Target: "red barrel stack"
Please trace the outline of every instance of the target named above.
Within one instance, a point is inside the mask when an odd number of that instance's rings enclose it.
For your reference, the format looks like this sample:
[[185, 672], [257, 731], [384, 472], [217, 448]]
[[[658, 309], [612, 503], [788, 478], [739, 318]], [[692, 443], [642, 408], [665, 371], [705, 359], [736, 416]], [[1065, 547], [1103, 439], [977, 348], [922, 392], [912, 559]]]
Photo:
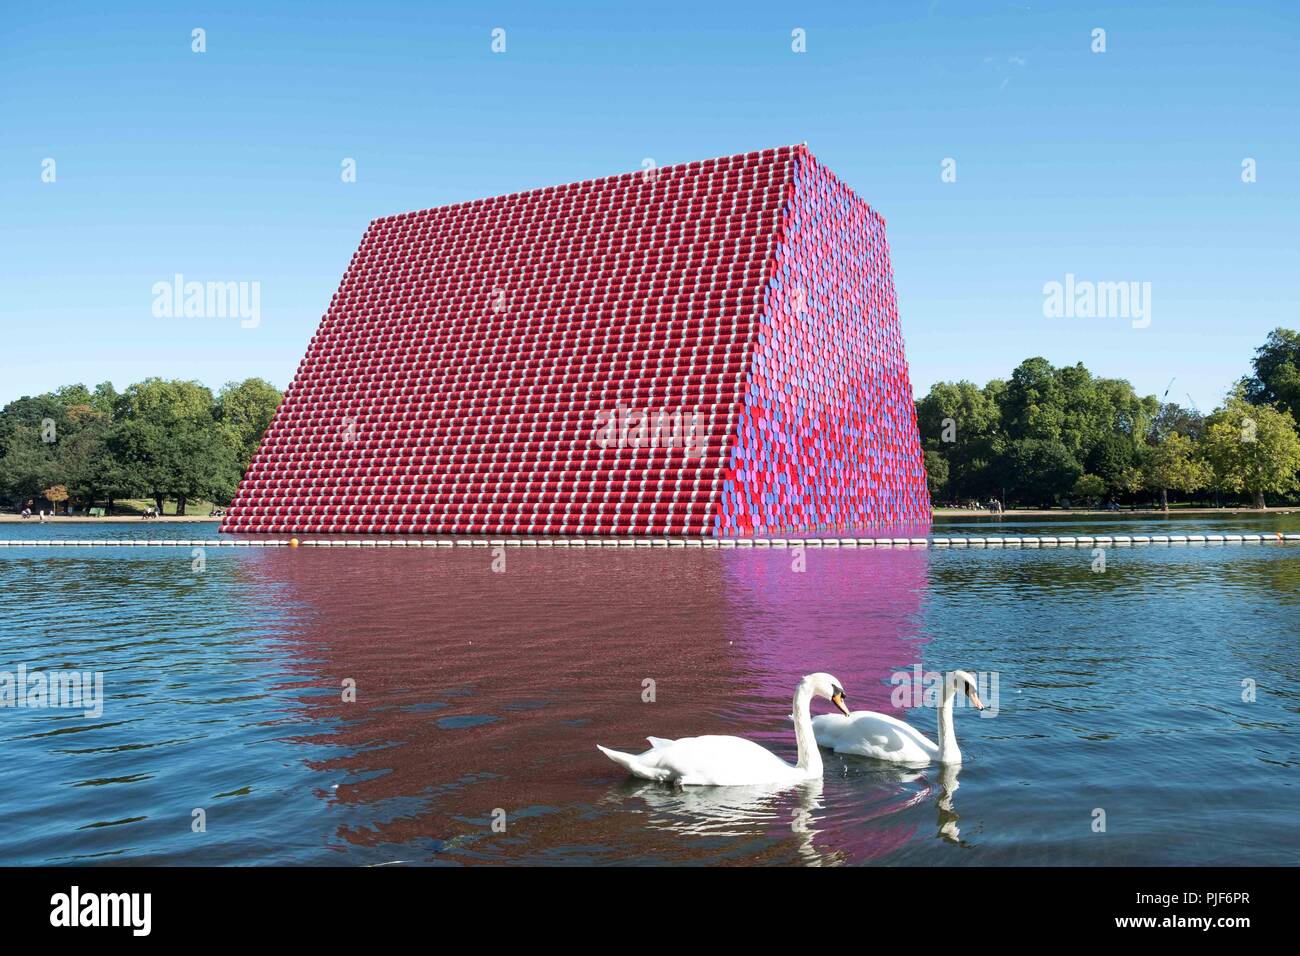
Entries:
[[882, 220], [800, 147], [783, 147], [381, 218], [369, 227], [221, 527], [234, 533], [739, 534], [854, 527], [928, 518], [929, 505]]

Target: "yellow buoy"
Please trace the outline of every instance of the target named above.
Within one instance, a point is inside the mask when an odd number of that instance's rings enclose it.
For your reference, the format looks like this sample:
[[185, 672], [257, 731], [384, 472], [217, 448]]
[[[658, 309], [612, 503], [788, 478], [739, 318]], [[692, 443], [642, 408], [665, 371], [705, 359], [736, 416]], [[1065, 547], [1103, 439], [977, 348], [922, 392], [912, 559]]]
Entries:
[[299, 540], [295, 537], [290, 539], [289, 546], [292, 548], [297, 548], [299, 545]]

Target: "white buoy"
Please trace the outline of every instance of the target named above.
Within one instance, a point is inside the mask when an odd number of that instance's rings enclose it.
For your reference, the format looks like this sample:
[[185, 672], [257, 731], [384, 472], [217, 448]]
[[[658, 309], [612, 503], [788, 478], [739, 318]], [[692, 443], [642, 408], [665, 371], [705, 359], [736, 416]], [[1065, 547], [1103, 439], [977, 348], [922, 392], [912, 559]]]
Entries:
[[0, 540], [0, 547], [141, 547], [164, 548], [222, 547], [413, 548], [496, 547], [563, 548], [761, 548], [901, 548], [1126, 546], [1154, 544], [1219, 544], [1300, 542], [1300, 533], [1201, 532], [1188, 534], [1043, 536], [936, 536], [929, 538], [722, 538], [702, 537], [678, 538], [523, 538], [339, 539], [227, 538], [205, 539], [34, 539]]

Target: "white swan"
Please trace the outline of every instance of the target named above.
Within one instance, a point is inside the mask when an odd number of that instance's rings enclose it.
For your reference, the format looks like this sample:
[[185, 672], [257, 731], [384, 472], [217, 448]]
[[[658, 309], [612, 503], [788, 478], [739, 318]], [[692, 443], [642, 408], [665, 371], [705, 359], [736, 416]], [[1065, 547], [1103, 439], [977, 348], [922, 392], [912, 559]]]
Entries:
[[943, 695], [938, 713], [938, 745], [907, 723], [892, 716], [868, 711], [856, 711], [845, 716], [821, 715], [812, 721], [817, 743], [838, 753], [862, 756], [910, 766], [922, 766], [934, 761], [944, 764], [960, 764], [962, 759], [953, 728], [953, 703], [959, 684], [977, 709], [983, 709], [973, 677], [965, 671], [956, 670], [945, 675]]
[[827, 673], [815, 673], [802, 678], [795, 691], [792, 717], [795, 722], [798, 761], [793, 766], [758, 744], [740, 737], [711, 735], [670, 740], [648, 736], [651, 749], [637, 756], [598, 746], [599, 750], [634, 776], [659, 782], [670, 782], [685, 786], [748, 786], [795, 783], [821, 777], [823, 770], [822, 759], [814, 738], [809, 704], [814, 695], [829, 699], [845, 714], [849, 714], [840, 683]]

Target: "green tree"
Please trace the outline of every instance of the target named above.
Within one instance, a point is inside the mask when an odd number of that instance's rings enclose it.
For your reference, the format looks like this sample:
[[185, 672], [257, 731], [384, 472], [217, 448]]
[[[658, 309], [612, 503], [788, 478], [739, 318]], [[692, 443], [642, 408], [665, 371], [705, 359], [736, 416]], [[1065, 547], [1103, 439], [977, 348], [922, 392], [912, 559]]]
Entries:
[[0, 410], [0, 457], [7, 452], [13, 442], [28, 442], [34, 437], [45, 444], [52, 444], [68, 425], [66, 408], [55, 395], [47, 394], [33, 397], [25, 396], [10, 403]]
[[207, 495], [215, 500], [229, 500], [238, 477], [234, 451], [215, 418], [215, 405], [211, 391], [197, 382], [171, 381], [153, 378], [131, 386], [123, 393], [118, 404], [120, 420], [107, 440], [112, 451], [127, 466], [128, 483], [149, 493], [161, 513], [164, 498], [173, 496], [177, 502], [177, 514], [185, 514], [187, 500]]
[[115, 415], [120, 396], [111, 382], [106, 381], [96, 386], [90, 400], [90, 405], [97, 412], [111, 419]]
[[66, 483], [72, 499], [90, 506], [103, 499], [110, 514], [116, 499], [130, 495], [132, 491], [128, 471], [112, 452], [108, 440], [112, 430], [112, 423], [108, 416], [88, 406], [78, 406], [69, 411], [69, 417], [77, 426], [69, 436], [58, 443], [56, 459], [61, 478]]
[[949, 473], [949, 467], [947, 461], [941, 453], [930, 449], [924, 449], [924, 461], [927, 474], [927, 481], [930, 495], [932, 502], [939, 500], [948, 481]]
[[998, 457], [999, 408], [990, 394], [996, 383], [992, 383], [982, 390], [969, 381], [936, 383], [925, 397], [917, 402], [918, 425], [929, 468], [930, 454], [938, 456], [944, 462], [941, 486], [946, 494], [959, 497], [983, 497], [989, 495], [997, 485], [996, 477], [990, 473], [990, 463]]
[[1151, 435], [1158, 441], [1168, 434], [1177, 433], [1198, 442], [1203, 435], [1205, 426], [1204, 416], [1194, 409], [1187, 409], [1175, 403], [1162, 403], [1153, 419], [1150, 430]]
[[1026, 359], [1014, 370], [1000, 401], [1001, 419], [1008, 437], [1012, 440], [1060, 441], [1065, 416], [1059, 379], [1054, 368], [1044, 357]]
[[228, 382], [217, 394], [215, 415], [234, 452], [241, 474], [248, 468], [283, 396], [274, 386], [260, 378], [249, 378], [240, 383]]
[[137, 492], [151, 498], [160, 514], [170, 483], [166, 431], [163, 425], [139, 416], [129, 416], [115, 424], [106, 438], [113, 459], [122, 463], [125, 473], [125, 483]]
[[1095, 377], [1081, 364], [1056, 368], [1046, 358], [1036, 357], [1023, 361], [1006, 381], [993, 380], [981, 390], [970, 382], [938, 383], [917, 404], [918, 423], [924, 449], [941, 454], [948, 465], [946, 493], [960, 497], [1006, 496], [1042, 505], [1070, 492], [1077, 477], [1086, 472], [1100, 476], [1116, 494], [1133, 494], [1140, 490], [1140, 463], [1145, 440], [1161, 408], [1154, 396], [1139, 397], [1127, 381]]
[[171, 494], [177, 500], [176, 515], [185, 515], [187, 500], [205, 497], [215, 501], [226, 502], [233, 496], [240, 474], [234, 451], [226, 437], [216, 425], [215, 420], [187, 420], [180, 421], [169, 437], [172, 450]]
[[1289, 411], [1295, 420], [1300, 421], [1300, 332], [1277, 327], [1269, 335], [1264, 345], [1258, 349], [1252, 363], [1254, 374], [1243, 381], [1246, 399], [1255, 405], [1272, 404]]
[[1230, 396], [1225, 406], [1209, 416], [1203, 445], [1204, 457], [1212, 470], [1214, 487], [1224, 491], [1252, 493], [1255, 508], [1264, 508], [1266, 494], [1286, 494], [1298, 488], [1297, 472], [1300, 468], [1300, 440], [1294, 419], [1289, 411], [1281, 411], [1269, 405], [1251, 405], [1246, 401], [1244, 390], [1239, 389]]
[[1072, 495], [1088, 504], [1093, 504], [1104, 495], [1107, 487], [1106, 481], [1098, 475], [1085, 473], [1079, 476], [1071, 490]]
[[1190, 438], [1176, 431], [1171, 431], [1149, 449], [1145, 457], [1143, 473], [1146, 488], [1159, 492], [1162, 509], [1168, 511], [1168, 492], [1172, 490], [1187, 493], [1207, 485], [1211, 479], [1211, 470], [1198, 456], [1195, 444]]
[[66, 409], [76, 406], [89, 406], [92, 402], [92, 395], [89, 389], [83, 384], [74, 384], [60, 387], [51, 395]]
[[72, 385], [44, 395], [20, 398], [0, 410], [0, 494], [25, 502], [44, 495], [48, 488], [66, 488], [67, 478], [63, 459], [66, 446], [95, 414], [86, 403], [91, 394], [82, 386]]
[[42, 441], [40, 430], [31, 426], [21, 425], [8, 432], [4, 453], [0, 457], [0, 492], [7, 498], [23, 502], [42, 496], [43, 489], [53, 486], [58, 481], [58, 471], [50, 443]]
[[1130, 473], [1134, 470], [1137, 457], [1135, 445], [1129, 436], [1120, 433], [1102, 434], [1094, 443], [1084, 463], [1087, 472], [1101, 478], [1112, 494], [1122, 494], [1128, 491]]
[[1143, 470], [1136, 463], [1125, 468], [1112, 485], [1113, 489], [1126, 496], [1135, 496], [1145, 487], [1145, 479]]
[[1073, 487], [1083, 469], [1061, 441], [1031, 438], [1014, 441], [1011, 447], [1009, 462], [1014, 477], [1010, 486], [1019, 500], [1044, 506], [1052, 504], [1065, 490]]

